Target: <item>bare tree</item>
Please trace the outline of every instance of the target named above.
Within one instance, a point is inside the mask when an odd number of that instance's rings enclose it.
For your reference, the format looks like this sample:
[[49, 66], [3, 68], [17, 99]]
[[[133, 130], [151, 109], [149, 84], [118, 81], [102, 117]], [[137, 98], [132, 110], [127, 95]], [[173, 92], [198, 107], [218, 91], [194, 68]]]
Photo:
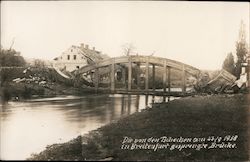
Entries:
[[134, 45], [131, 43], [127, 43], [122, 46], [124, 55], [128, 56], [132, 54], [132, 52], [133, 54], [135, 49], [136, 49]]
[[9, 50], [11, 50], [15, 42], [15, 36], [12, 40], [11, 46], [10, 46]]
[[149, 55], [152, 56], [155, 54], [155, 51], [154, 51]]

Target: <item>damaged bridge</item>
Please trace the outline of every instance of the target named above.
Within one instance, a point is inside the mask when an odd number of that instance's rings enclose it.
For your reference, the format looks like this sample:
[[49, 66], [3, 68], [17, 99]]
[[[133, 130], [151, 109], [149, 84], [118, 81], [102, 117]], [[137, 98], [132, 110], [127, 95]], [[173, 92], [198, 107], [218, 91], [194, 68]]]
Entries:
[[[165, 58], [160, 57], [137, 55], [133, 55], [129, 56], [124, 56], [112, 58], [104, 60], [85, 66], [74, 72], [74, 76], [79, 76], [81, 77], [87, 74], [91, 74], [93, 82], [93, 88], [96, 92], [101, 91], [105, 91], [113, 93], [139, 94], [169, 95], [181, 95], [186, 94], [186, 87], [187, 75], [197, 78], [200, 74], [200, 70], [196, 68], [186, 64], [176, 61]], [[181, 75], [179, 82], [181, 83], [178, 88], [173, 89], [171, 86], [171, 78], [173, 69], [178, 70]], [[162, 81], [162, 85], [161, 89], [156, 89], [156, 72], [156, 68], [160, 68], [163, 70], [157, 74], [157, 75], [161, 75]], [[102, 78], [106, 78], [108, 81], [108, 86], [103, 88], [101, 81], [105, 80]], [[149, 84], [150, 81], [153, 84]]]

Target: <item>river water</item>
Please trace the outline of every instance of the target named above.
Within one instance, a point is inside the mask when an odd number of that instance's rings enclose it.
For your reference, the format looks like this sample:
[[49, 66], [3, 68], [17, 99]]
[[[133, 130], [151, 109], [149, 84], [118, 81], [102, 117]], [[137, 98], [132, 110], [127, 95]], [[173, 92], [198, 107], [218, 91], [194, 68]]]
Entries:
[[[37, 153], [45, 149], [47, 145], [66, 142], [78, 136], [89, 132], [113, 121], [118, 119], [123, 116], [129, 115], [135, 112], [139, 112], [147, 106], [150, 106], [152, 102], [163, 102], [163, 97], [139, 95], [119, 95], [99, 94], [97, 95], [73, 96], [62, 96], [50, 98], [31, 99], [23, 101], [12, 101], [4, 105], [1, 105], [1, 136], [0, 151], [1, 159], [8, 160], [23, 160], [30, 157], [31, 153]], [[172, 97], [165, 100], [172, 100], [175, 98]]]

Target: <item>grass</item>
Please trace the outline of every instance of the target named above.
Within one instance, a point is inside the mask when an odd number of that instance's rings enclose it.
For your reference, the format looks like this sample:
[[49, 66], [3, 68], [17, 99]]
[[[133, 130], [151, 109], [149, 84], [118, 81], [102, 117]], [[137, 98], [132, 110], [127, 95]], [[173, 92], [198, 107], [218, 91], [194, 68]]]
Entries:
[[[176, 161], [189, 160], [212, 161], [248, 161], [248, 123], [247, 119], [249, 104], [247, 99], [247, 95], [239, 94], [237, 95], [216, 95], [189, 97], [184, 98], [167, 103], [156, 104], [151, 109], [125, 117], [116, 122], [110, 124], [91, 132], [87, 135], [75, 139], [69, 142], [62, 144], [57, 144], [50, 146], [45, 150], [39, 154], [35, 154], [28, 160], [98, 160], [108, 158], [118, 161]], [[126, 136], [134, 138], [143, 138], [167, 136], [176, 137], [201, 137], [216, 136], [235, 135], [239, 136], [236, 142], [238, 147], [234, 149], [205, 149], [198, 151], [193, 149], [173, 150], [164, 149], [156, 151], [150, 150], [124, 150], [120, 149], [123, 138]]]

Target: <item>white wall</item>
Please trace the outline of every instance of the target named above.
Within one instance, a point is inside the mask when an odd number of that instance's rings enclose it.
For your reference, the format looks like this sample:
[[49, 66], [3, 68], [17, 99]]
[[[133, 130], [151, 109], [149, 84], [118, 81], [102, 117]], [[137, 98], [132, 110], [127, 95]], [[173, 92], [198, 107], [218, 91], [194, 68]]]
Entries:
[[[87, 65], [87, 58], [83, 55], [81, 50], [78, 47], [74, 46], [73, 46], [71, 47], [62, 53], [62, 55], [57, 58], [59, 59], [55, 61], [55, 66], [59, 68], [60, 69], [62, 69], [66, 67], [66, 70], [71, 72], [72, 71], [77, 69], [77, 65], [80, 68], [86, 65]], [[75, 59], [74, 60], [74, 55], [77, 58]], [[68, 58], [69, 55], [69, 60]]]

